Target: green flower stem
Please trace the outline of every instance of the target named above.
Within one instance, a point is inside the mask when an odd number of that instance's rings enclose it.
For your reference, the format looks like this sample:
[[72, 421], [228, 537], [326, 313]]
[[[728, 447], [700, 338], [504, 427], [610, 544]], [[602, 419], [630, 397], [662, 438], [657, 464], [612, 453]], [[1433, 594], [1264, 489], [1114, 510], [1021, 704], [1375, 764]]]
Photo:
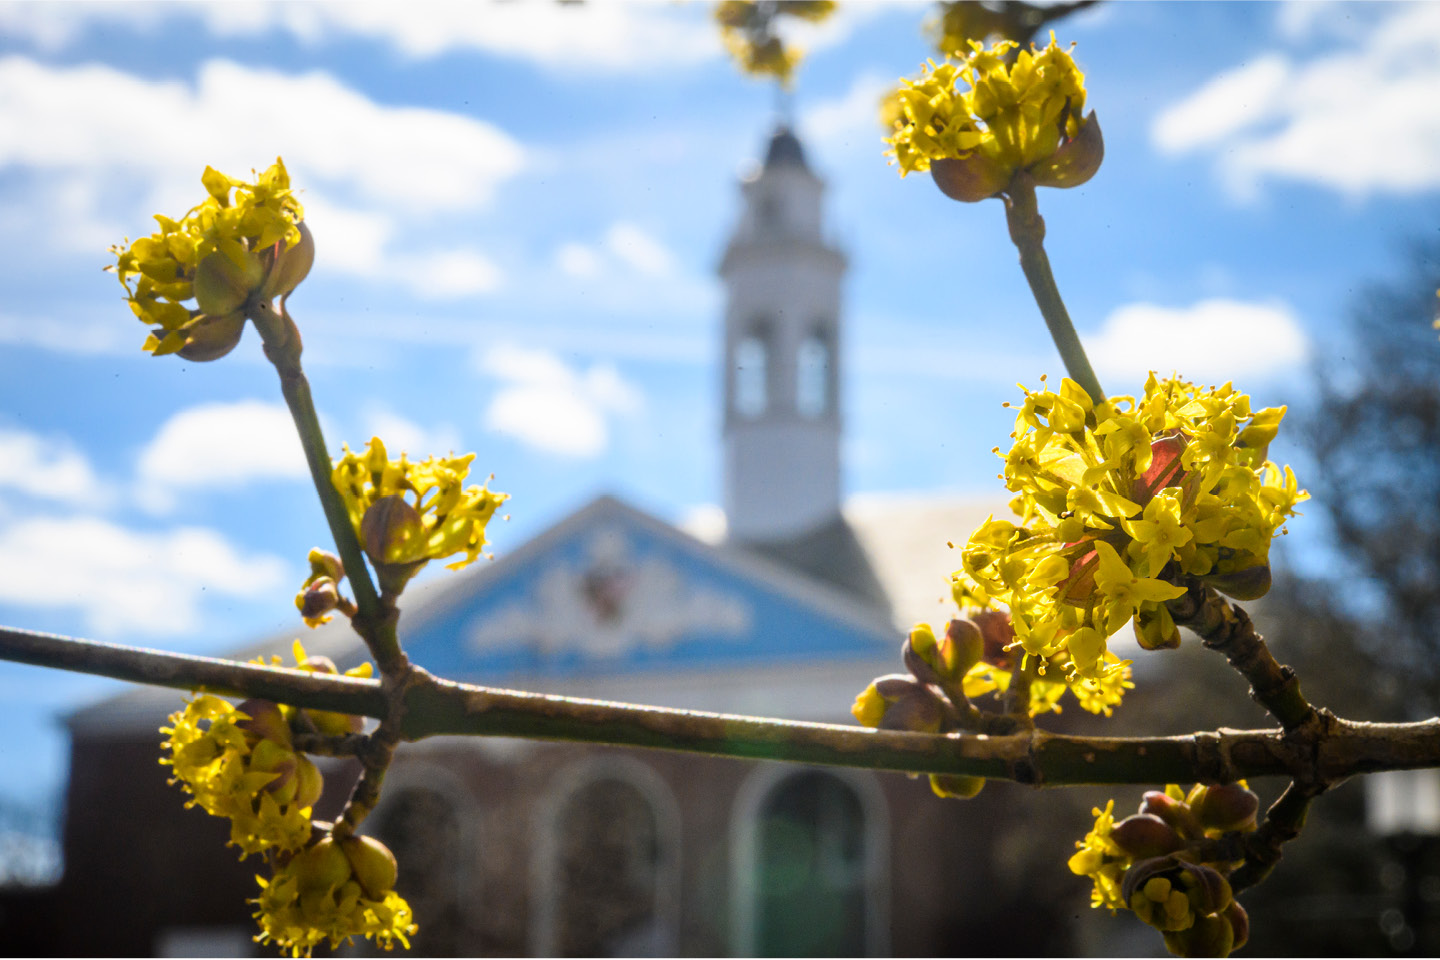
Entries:
[[342, 498], [332, 481], [333, 467], [316, 411], [308, 382], [300, 362], [302, 346], [299, 333], [282, 304], [278, 314], [268, 302], [261, 302], [249, 313], [264, 341], [264, 350], [279, 375], [282, 392], [294, 422], [324, 514], [355, 597], [357, 612], [351, 621], [366, 643], [383, 675], [399, 676], [409, 664], [399, 644], [396, 629], [398, 616], [393, 604], [382, 601], [371, 579], [362, 550]]
[[1045, 224], [1039, 213], [1034, 184], [1029, 175], [1021, 170], [1003, 193], [1010, 236], [1019, 251], [1022, 269], [1066, 369], [1068, 376], [1082, 387], [1094, 402], [1100, 402], [1107, 397], [1088, 359], [1057, 286], [1044, 246]]
[[[1003, 736], [934, 735], [668, 709], [502, 690], [439, 680], [414, 667], [399, 684], [194, 657], [0, 627], [0, 658], [184, 690], [202, 688], [221, 695], [265, 698], [297, 706], [377, 717], [391, 716], [394, 702], [382, 683], [399, 692], [399, 740], [417, 740], [436, 735], [492, 735], [649, 748], [723, 756], [894, 771], [979, 776], [1053, 786], [1088, 784], [1223, 783], [1251, 777], [1281, 775], [1305, 784], [1322, 784], [1365, 772], [1440, 767], [1440, 717], [1415, 723], [1373, 724], [1332, 720], [1313, 738], [1301, 738], [1276, 730], [1222, 730], [1174, 737], [1122, 738], [1062, 736], [1035, 730]], [[1281, 815], [1288, 807], [1270, 812], [1279, 827], [1295, 818]]]

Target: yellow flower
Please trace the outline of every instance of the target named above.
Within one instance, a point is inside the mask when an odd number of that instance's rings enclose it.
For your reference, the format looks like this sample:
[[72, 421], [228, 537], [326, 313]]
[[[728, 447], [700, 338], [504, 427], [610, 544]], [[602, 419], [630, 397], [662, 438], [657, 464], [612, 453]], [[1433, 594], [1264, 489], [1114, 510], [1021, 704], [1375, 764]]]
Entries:
[[261, 932], [255, 939], [259, 942], [270, 942], [295, 957], [310, 956], [315, 946], [327, 941], [332, 950], [360, 935], [385, 949], [392, 949], [396, 940], [408, 949], [409, 939], [417, 930], [409, 904], [389, 886], [394, 882], [392, 854], [388, 876], [377, 886], [360, 855], [384, 847], [368, 837], [338, 842], [327, 837], [288, 859], [269, 880], [256, 876], [261, 892], [253, 902]]
[[352, 524], [372, 561], [406, 580], [428, 561], [463, 554], [463, 558], [447, 566], [457, 570], [477, 559], [486, 543], [485, 528], [498, 506], [509, 497], [483, 486], [464, 486], [474, 454], [457, 457], [435, 457], [412, 463], [403, 453], [399, 461], [389, 460], [383, 442], [376, 436], [361, 454], [345, 449], [344, 455], [335, 462], [331, 480], [343, 497]]
[[109, 248], [117, 259], [112, 268], [125, 289], [132, 312], [153, 329], [143, 348], [156, 356], [174, 353], [196, 361], [219, 359], [237, 344], [252, 300], [287, 296], [308, 272], [313, 256], [313, 242], [303, 224], [304, 210], [291, 191], [289, 177], [280, 158], [252, 183], [228, 177], [208, 166], [200, 177], [208, 196], [179, 220], [156, 214], [157, 233]]
[[1204, 389], [1177, 378], [1161, 379], [1151, 374], [1141, 398], [1115, 397], [1096, 405], [1068, 378], [1058, 391], [1028, 391], [1017, 412], [1013, 447], [1004, 454], [1004, 476], [1019, 522], [989, 520], [975, 532], [961, 552], [962, 568], [953, 575], [955, 597], [962, 603], [1008, 607], [1017, 641], [1027, 654], [1062, 666], [1069, 683], [1081, 678], [1102, 682], [1117, 670], [1105, 640], [1134, 617], [1136, 633], [1145, 649], [1174, 646], [1179, 634], [1162, 604], [1181, 595], [1194, 578], [1242, 600], [1260, 596], [1269, 588], [1268, 545], [1305, 496], [1291, 470], [1263, 460], [1285, 410], [1251, 411], [1249, 398], [1229, 385]]
[[[240, 725], [255, 718], [223, 700], [210, 695], [196, 695], [181, 711], [171, 715], [162, 748], [170, 753], [159, 762], [171, 766], [175, 775], [171, 782], [178, 782], [193, 796], [186, 806], [199, 806], [210, 814], [231, 819], [231, 843], [240, 849], [242, 856], [272, 849], [297, 850], [309, 839], [311, 806], [319, 794], [320, 776], [308, 759], [291, 751], [284, 721], [261, 720], [275, 736], [257, 734], [258, 723], [247, 730]], [[268, 704], [278, 718], [280, 709]]]
[[[1093, 112], [1086, 118], [1084, 78], [1068, 50], [1058, 47], [1052, 32], [1050, 45], [1042, 50], [1022, 50], [1009, 62], [1016, 43], [1004, 40], [989, 48], [974, 40], [960, 63], [928, 61], [917, 80], [903, 79], [888, 113], [899, 117], [887, 142], [902, 175], [934, 169], [938, 185], [956, 200], [976, 201], [1003, 191], [1018, 171], [1027, 171], [1038, 185], [1068, 187], [1088, 181], [1103, 159], [1103, 144]], [[966, 82], [967, 91], [956, 88], [959, 80]]]
[[1092, 811], [1096, 818], [1094, 825], [1082, 841], [1075, 843], [1079, 851], [1070, 857], [1067, 867], [1076, 875], [1089, 877], [1093, 881], [1092, 908], [1106, 907], [1113, 913], [1127, 906], [1121, 894], [1121, 880], [1133, 859], [1110, 838], [1115, 822], [1113, 814], [1114, 800], [1109, 800], [1104, 810], [1096, 808]]
[[759, 2], [752, 0], [723, 0], [714, 8], [714, 18], [721, 30], [722, 39], [728, 51], [745, 73], [760, 76], [771, 76], [787, 86], [802, 56], [801, 51], [785, 44], [775, 32], [774, 25], [778, 16], [785, 15], [811, 22], [818, 22], [827, 18], [836, 8], [835, 0], [789, 0], [783, 3]]

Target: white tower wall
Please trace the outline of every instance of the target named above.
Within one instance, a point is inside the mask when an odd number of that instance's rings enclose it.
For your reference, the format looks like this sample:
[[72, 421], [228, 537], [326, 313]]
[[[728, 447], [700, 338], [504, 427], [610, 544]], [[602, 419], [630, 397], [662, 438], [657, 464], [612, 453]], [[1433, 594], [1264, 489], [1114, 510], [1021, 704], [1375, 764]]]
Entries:
[[823, 183], [806, 166], [799, 142], [784, 128], [773, 136], [763, 169], [742, 183], [743, 209], [720, 269], [727, 293], [724, 326], [724, 495], [730, 537], [742, 541], [780, 540], [803, 533], [838, 517], [841, 497], [839, 450], [842, 421], [839, 388], [841, 282], [846, 265], [842, 253], [824, 243], [822, 217]]

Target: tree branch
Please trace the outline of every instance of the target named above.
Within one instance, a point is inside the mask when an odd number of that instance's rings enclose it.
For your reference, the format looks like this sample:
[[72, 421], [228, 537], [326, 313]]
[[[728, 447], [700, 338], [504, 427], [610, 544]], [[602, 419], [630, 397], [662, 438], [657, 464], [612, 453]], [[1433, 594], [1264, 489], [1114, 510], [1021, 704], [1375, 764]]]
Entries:
[[[1224, 783], [1250, 777], [1281, 775], [1306, 783], [1324, 783], [1359, 773], [1440, 766], [1440, 717], [1415, 723], [1376, 724], [1331, 720], [1318, 740], [1298, 739], [1279, 730], [1221, 730], [1176, 737], [1120, 738], [1063, 736], [1038, 730], [1002, 736], [960, 734], [934, 735], [631, 705], [505, 690], [439, 680], [417, 668], [403, 687], [399, 738], [412, 741], [439, 735], [507, 736], [640, 747], [724, 756], [908, 772], [959, 774], [1053, 786], [1088, 784]], [[89, 673], [183, 690], [198, 689], [240, 697], [261, 697], [298, 706], [384, 718], [390, 706], [380, 682], [163, 652], [0, 627], [0, 659]]]

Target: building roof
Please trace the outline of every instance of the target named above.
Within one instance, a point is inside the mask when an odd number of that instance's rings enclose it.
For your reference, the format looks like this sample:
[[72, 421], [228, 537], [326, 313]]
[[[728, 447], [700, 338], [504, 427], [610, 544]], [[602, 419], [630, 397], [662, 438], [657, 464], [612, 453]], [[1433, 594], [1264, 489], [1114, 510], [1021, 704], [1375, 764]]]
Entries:
[[809, 171], [801, 143], [789, 127], [782, 125], [776, 129], [768, 146], [764, 163], [764, 169], [768, 170], [787, 166], [796, 167]]

